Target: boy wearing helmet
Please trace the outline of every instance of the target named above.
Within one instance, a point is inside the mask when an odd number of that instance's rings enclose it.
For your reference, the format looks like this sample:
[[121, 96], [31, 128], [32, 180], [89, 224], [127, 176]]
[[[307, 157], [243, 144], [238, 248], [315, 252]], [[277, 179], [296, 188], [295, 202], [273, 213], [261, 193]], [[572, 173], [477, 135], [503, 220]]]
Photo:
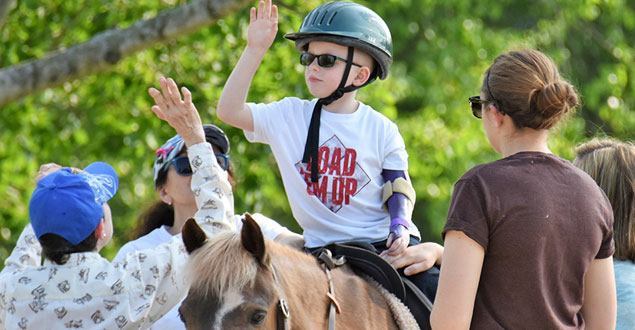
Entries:
[[393, 255], [399, 255], [411, 241], [418, 243], [419, 231], [410, 219], [415, 195], [407, 174], [407, 155], [404, 142], [395, 124], [378, 112], [356, 100], [356, 90], [379, 78], [385, 79], [393, 58], [390, 32], [383, 20], [371, 10], [361, 5], [346, 1], [331, 2], [315, 8], [304, 20], [298, 32], [285, 35], [301, 51], [300, 62], [306, 66], [305, 81], [315, 99], [306, 101], [291, 96], [268, 104], [246, 103], [249, 87], [259, 65], [276, 36], [278, 12], [277, 7], [267, 0], [259, 3], [258, 9], [251, 8], [247, 46], [224, 87], [217, 109], [219, 119], [244, 131], [249, 141], [269, 144], [279, 167], [294, 216], [303, 229], [307, 248], [314, 248], [337, 242], [366, 241]]

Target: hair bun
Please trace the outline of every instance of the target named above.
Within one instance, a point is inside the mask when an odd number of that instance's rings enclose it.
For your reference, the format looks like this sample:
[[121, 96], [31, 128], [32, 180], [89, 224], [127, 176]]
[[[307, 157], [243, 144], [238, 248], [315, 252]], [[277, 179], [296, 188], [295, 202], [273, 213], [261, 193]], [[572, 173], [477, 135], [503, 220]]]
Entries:
[[537, 89], [532, 92], [530, 97], [532, 106], [546, 119], [557, 118], [571, 109], [578, 105], [578, 96], [572, 85], [571, 85], [565, 81], [557, 81], [546, 84], [542, 89]]

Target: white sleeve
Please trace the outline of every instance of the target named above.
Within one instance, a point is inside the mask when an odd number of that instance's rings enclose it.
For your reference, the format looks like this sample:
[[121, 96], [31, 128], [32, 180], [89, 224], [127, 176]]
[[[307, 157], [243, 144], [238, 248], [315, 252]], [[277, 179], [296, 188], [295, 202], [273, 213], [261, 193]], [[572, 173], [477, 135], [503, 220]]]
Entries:
[[27, 266], [37, 266], [41, 265], [41, 255], [42, 249], [30, 223], [26, 225], [18, 240], [15, 247], [9, 257], [4, 262], [4, 268], [1, 273], [21, 270]]
[[263, 103], [246, 103], [250, 108], [252, 116], [254, 127], [254, 131], [243, 130], [246, 138], [249, 142], [254, 143], [260, 143], [269, 144], [268, 126], [269, 127], [268, 123], [271, 115], [275, 113], [276, 103], [265, 104]]
[[382, 165], [382, 169], [393, 170], [401, 170], [408, 171], [408, 156], [403, 138], [399, 132], [396, 124], [390, 122], [387, 128], [388, 132], [386, 133], [384, 160]]
[[289, 125], [293, 126], [297, 124], [294, 120], [297, 113], [293, 114], [291, 113], [300, 111], [306, 101], [295, 97], [286, 97], [281, 100], [269, 103], [246, 103], [250, 108], [254, 125], [254, 131], [243, 130], [248, 142], [254, 142], [267, 144], [271, 144], [276, 136], [279, 136], [279, 130]]
[[151, 249], [147, 249], [125, 254], [121, 260], [112, 264], [120, 271], [118, 275], [119, 280], [112, 286], [115, 293], [119, 286], [122, 292], [128, 292], [129, 304], [127, 314], [131, 320], [138, 320], [145, 319], [145, 324], [140, 328], [150, 328], [152, 320], [156, 320], [165, 314], [186, 296], [189, 285], [188, 278], [185, 273], [185, 267], [187, 259], [187, 254], [180, 235], [176, 235], [169, 242]]
[[199, 224], [206, 223], [212, 223], [214, 228], [221, 228], [235, 230], [235, 225], [231, 218], [234, 214], [233, 209], [233, 195], [231, 186], [227, 178], [227, 173], [221, 169], [215, 159], [211, 145], [208, 143], [201, 143], [188, 147], [188, 156], [193, 172], [191, 183], [191, 188], [194, 193], [198, 210], [195, 214], [194, 217]]

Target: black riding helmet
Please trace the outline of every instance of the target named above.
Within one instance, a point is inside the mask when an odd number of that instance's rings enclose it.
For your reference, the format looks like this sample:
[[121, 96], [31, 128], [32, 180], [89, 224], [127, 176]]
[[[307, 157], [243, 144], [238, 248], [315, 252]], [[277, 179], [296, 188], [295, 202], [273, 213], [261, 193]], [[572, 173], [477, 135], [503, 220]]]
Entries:
[[[307, 164], [311, 158], [311, 182], [318, 182], [318, 151], [320, 118], [322, 106], [327, 105], [342, 97], [346, 93], [367, 85], [377, 78], [383, 79], [387, 77], [392, 60], [392, 42], [390, 32], [382, 18], [373, 11], [362, 5], [347, 1], [328, 2], [312, 10], [305, 18], [298, 32], [284, 35], [287, 39], [295, 41], [296, 47], [299, 51], [307, 51], [309, 43], [315, 41], [324, 41], [349, 47], [344, 73], [338, 88], [328, 97], [319, 99], [314, 108], [307, 136], [302, 162]], [[355, 47], [369, 54], [375, 61], [375, 68], [371, 75], [363, 86], [344, 86], [350, 72]]]

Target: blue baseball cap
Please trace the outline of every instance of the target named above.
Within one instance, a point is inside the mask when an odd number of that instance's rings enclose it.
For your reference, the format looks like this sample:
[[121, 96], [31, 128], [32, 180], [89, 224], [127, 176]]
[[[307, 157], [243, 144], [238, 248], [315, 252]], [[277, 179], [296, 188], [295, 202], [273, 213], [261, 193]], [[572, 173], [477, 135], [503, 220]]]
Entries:
[[45, 234], [50, 233], [58, 235], [69, 241], [72, 245], [77, 245], [89, 236], [95, 229], [103, 217], [103, 204], [115, 195], [118, 188], [118, 177], [115, 171], [109, 164], [102, 162], [94, 162], [84, 169], [85, 173], [73, 174], [70, 168], [64, 168], [50, 174], [39, 180], [31, 198], [29, 206], [29, 214], [31, 223], [35, 233], [38, 238]]

